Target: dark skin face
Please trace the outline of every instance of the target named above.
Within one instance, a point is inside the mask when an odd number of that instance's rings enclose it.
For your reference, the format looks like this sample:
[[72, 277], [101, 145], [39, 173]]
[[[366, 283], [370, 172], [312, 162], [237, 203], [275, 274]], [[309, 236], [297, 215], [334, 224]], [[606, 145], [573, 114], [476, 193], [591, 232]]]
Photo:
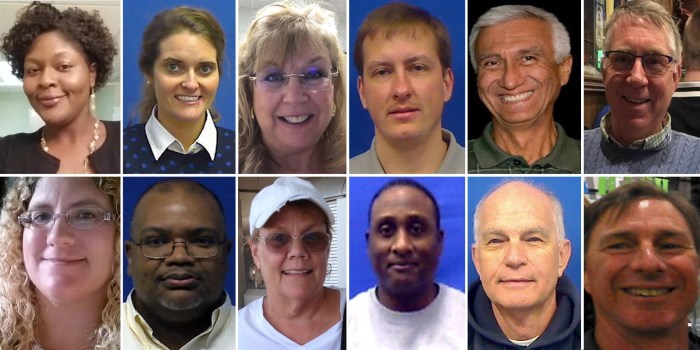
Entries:
[[434, 206], [430, 199], [418, 189], [407, 186], [396, 186], [385, 191], [377, 198], [371, 210], [370, 227], [367, 234], [368, 246], [368, 254], [379, 280], [378, 297], [384, 305], [396, 311], [410, 311], [422, 309], [432, 301], [436, 294], [434, 279], [442, 251], [444, 234], [438, 227]]
[[[169, 346], [168, 339], [172, 340], [171, 344], [184, 344], [209, 326], [211, 322], [211, 312], [223, 303], [224, 297], [223, 287], [226, 273], [228, 269], [228, 258], [231, 248], [231, 241], [227, 239], [220, 210], [215, 200], [208, 194], [190, 192], [176, 186], [166, 193], [153, 190], [144, 196], [135, 211], [131, 237], [132, 241], [126, 241], [126, 252], [129, 265], [127, 271], [134, 283], [134, 292], [132, 296], [135, 308], [148, 320], [157, 338]], [[144, 257], [139, 246], [133, 242], [140, 243], [145, 239], [156, 237], [168, 238], [179, 242], [203, 235], [214, 236], [218, 242], [224, 242], [220, 247], [217, 255], [211, 258], [195, 259], [188, 255], [184, 244], [176, 244], [172, 255], [160, 260], [152, 259]], [[159, 336], [157, 328], [162, 328]]]

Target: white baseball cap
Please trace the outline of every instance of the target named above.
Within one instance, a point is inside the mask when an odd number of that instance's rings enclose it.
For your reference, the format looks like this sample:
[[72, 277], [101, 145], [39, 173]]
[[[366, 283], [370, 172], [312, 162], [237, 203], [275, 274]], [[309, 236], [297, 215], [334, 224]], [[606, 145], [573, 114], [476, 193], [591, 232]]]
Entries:
[[296, 177], [279, 177], [273, 184], [262, 189], [254, 198], [251, 204], [249, 220], [250, 230], [249, 232], [252, 236], [255, 229], [263, 227], [267, 221], [273, 214], [277, 212], [289, 202], [301, 200], [309, 200], [321, 208], [326, 215], [330, 224], [334, 225], [334, 218], [332, 213], [324, 198], [310, 182]]

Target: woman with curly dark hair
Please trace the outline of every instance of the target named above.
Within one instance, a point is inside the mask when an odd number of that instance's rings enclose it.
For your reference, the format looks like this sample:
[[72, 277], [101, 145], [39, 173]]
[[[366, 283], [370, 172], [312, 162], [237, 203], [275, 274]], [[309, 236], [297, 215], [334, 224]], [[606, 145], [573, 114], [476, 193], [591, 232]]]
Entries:
[[100, 121], [94, 111], [95, 90], [106, 84], [112, 72], [112, 62], [117, 53], [117, 44], [97, 11], [91, 13], [77, 8], [71, 8], [61, 11], [50, 4], [35, 1], [18, 13], [17, 20], [9, 32], [3, 35], [0, 49], [9, 62], [14, 75], [23, 81], [23, 89], [31, 105], [46, 125], [35, 132], [9, 135], [0, 139], [0, 173], [120, 173], [119, 122]]

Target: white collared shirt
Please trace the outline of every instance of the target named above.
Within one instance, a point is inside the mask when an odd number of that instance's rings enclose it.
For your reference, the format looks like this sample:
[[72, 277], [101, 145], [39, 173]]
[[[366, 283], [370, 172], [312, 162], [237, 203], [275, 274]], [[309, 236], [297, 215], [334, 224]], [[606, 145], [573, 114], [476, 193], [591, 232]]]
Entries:
[[[228, 294], [226, 294], [226, 299], [223, 305], [213, 311], [211, 317], [211, 325], [203, 332], [192, 339], [179, 350], [211, 349], [214, 350], [222, 349], [231, 349], [235, 339], [235, 323], [234, 319], [236, 312], [234, 311]], [[121, 329], [122, 337], [121, 348], [126, 349], [169, 350], [164, 344], [154, 337], [152, 328], [134, 307], [132, 300], [133, 289], [128, 297], [126, 302], [122, 304], [121, 313]]]
[[209, 111], [206, 111], [205, 122], [202, 130], [198, 137], [188, 150], [185, 150], [181, 142], [176, 139], [160, 122], [155, 116], [157, 104], [153, 109], [151, 114], [145, 126], [145, 131], [147, 139], [156, 162], [162, 155], [167, 150], [183, 154], [192, 154], [197, 153], [204, 149], [207, 151], [212, 161], [215, 160], [217, 141], [217, 133], [215, 125]]

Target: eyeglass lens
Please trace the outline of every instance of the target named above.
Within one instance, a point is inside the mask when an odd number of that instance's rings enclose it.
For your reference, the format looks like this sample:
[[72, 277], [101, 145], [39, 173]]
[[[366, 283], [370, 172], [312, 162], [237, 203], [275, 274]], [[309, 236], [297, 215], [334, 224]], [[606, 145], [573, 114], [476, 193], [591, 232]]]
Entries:
[[217, 255], [220, 243], [215, 237], [204, 236], [206, 237], [195, 237], [189, 238], [185, 241], [175, 241], [169, 238], [161, 237], [149, 237], [145, 238], [140, 245], [142, 253], [145, 257], [159, 259], [166, 258], [173, 254], [176, 242], [184, 244], [187, 254], [194, 258], [208, 258]]
[[59, 216], [64, 216], [67, 223], [76, 228], [81, 229], [89, 229], [97, 227], [105, 221], [112, 220], [112, 215], [99, 208], [76, 208], [64, 213], [54, 213], [48, 210], [37, 209], [28, 211], [19, 216], [19, 222], [27, 228], [35, 230], [43, 230], [51, 228]]
[[305, 72], [294, 74], [286, 74], [276, 68], [265, 68], [256, 73], [256, 81], [259, 86], [268, 91], [277, 92], [287, 85], [291, 77], [295, 77], [299, 79], [302, 86], [308, 91], [319, 91], [328, 90], [331, 86], [331, 76], [337, 75], [337, 72], [332, 72], [329, 68], [313, 67], [308, 67]]
[[297, 238], [285, 233], [279, 233], [269, 234], [260, 238], [269, 250], [276, 253], [281, 253], [288, 252], [291, 248], [292, 241], [298, 238], [309, 252], [320, 252], [325, 250], [328, 248], [330, 241], [330, 235], [322, 232], [308, 232]]
[[668, 56], [660, 54], [648, 54], [637, 56], [631, 53], [614, 51], [615, 52], [609, 52], [608, 57], [615, 69], [622, 72], [626, 72], [632, 70], [637, 57], [641, 58], [643, 67], [647, 74], [658, 75], [667, 72], [668, 67], [673, 60]]

